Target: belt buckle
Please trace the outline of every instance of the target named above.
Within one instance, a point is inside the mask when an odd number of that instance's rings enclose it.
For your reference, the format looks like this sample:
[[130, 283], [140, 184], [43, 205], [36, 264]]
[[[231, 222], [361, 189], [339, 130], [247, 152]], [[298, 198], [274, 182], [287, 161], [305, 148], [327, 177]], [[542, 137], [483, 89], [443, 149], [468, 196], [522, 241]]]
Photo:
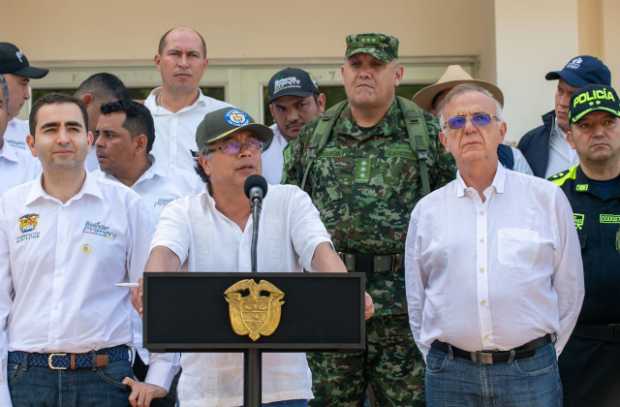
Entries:
[[479, 352], [472, 352], [471, 354], [471, 358], [474, 363], [478, 363], [486, 365], [492, 365], [493, 363], [493, 353], [481, 351], [477, 351]]
[[67, 367], [63, 367], [55, 366], [53, 362], [53, 358], [56, 357], [60, 357], [68, 355], [65, 353], [50, 353], [48, 357], [48, 367], [52, 370], [65, 370], [69, 369]]

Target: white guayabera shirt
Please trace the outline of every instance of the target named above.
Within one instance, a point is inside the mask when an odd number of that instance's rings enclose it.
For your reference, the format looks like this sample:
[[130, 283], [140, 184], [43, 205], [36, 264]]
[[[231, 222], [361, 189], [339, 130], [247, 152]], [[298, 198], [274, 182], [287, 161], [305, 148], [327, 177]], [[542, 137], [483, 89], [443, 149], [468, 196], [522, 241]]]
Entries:
[[[166, 207], [162, 213], [151, 247], [164, 246], [176, 253], [182, 265], [187, 260], [189, 271], [214, 272], [251, 272], [250, 251], [253, 219], [249, 218], [244, 230], [217, 210], [211, 196], [206, 192], [199, 195], [177, 200]], [[305, 192], [293, 185], [272, 185], [269, 189], [263, 203], [258, 242], [258, 271], [302, 272], [302, 266], [309, 271], [316, 247], [323, 242], [330, 242], [330, 237], [320, 219], [318, 212]], [[179, 398], [183, 407], [238, 406], [243, 404], [243, 355], [239, 353], [184, 353], [181, 358], [182, 374], [179, 385]], [[284, 400], [312, 398], [311, 385], [311, 375], [304, 353], [264, 353], [263, 358], [262, 399], [264, 403]]]

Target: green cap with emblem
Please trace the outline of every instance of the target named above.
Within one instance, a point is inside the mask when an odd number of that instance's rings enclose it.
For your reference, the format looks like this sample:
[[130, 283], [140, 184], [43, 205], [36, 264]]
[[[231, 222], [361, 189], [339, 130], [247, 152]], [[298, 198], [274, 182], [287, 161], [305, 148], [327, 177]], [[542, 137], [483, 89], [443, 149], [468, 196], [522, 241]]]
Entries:
[[273, 137], [273, 132], [269, 127], [255, 122], [249, 114], [239, 109], [232, 107], [227, 107], [207, 113], [196, 129], [196, 143], [200, 151], [206, 146], [217, 141], [230, 136], [241, 130], [248, 130], [258, 139], [262, 141], [267, 145], [270, 143]]
[[620, 101], [616, 92], [612, 87], [603, 85], [589, 85], [575, 91], [570, 101], [569, 112], [569, 119], [570, 123], [576, 123], [588, 114], [595, 111], [603, 111], [608, 112], [620, 118]]
[[398, 58], [398, 52], [399, 40], [395, 37], [386, 34], [378, 33], [361, 33], [346, 36], [346, 43], [347, 47], [345, 57], [349, 58], [354, 55], [364, 53], [371, 55], [375, 58], [386, 63]]

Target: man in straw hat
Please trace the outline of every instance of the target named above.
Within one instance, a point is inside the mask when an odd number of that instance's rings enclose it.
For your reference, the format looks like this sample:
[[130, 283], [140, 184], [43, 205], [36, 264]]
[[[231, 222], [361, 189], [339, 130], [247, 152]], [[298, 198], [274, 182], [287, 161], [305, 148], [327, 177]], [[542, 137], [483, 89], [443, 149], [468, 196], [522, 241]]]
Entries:
[[[472, 78], [460, 65], [450, 65], [437, 82], [418, 91], [413, 97], [413, 101], [419, 106], [425, 110], [437, 116], [440, 103], [451, 89], [460, 84], [468, 83], [477, 85], [489, 91], [500, 104], [503, 108], [504, 100], [502, 91], [494, 84]], [[498, 147], [498, 155], [500, 163], [506, 168], [530, 175], [534, 175], [523, 154], [518, 149], [501, 143]]]

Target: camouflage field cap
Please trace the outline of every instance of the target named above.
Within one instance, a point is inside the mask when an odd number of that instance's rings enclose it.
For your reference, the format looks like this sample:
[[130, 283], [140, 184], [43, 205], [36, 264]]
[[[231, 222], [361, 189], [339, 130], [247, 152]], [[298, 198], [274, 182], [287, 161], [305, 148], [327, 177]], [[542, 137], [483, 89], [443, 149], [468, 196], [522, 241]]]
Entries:
[[363, 33], [359, 34], [347, 35], [346, 42], [347, 47], [345, 57], [349, 58], [354, 55], [361, 53], [366, 53], [372, 55], [373, 57], [386, 63], [398, 58], [398, 52], [399, 40], [395, 37], [380, 33]]

